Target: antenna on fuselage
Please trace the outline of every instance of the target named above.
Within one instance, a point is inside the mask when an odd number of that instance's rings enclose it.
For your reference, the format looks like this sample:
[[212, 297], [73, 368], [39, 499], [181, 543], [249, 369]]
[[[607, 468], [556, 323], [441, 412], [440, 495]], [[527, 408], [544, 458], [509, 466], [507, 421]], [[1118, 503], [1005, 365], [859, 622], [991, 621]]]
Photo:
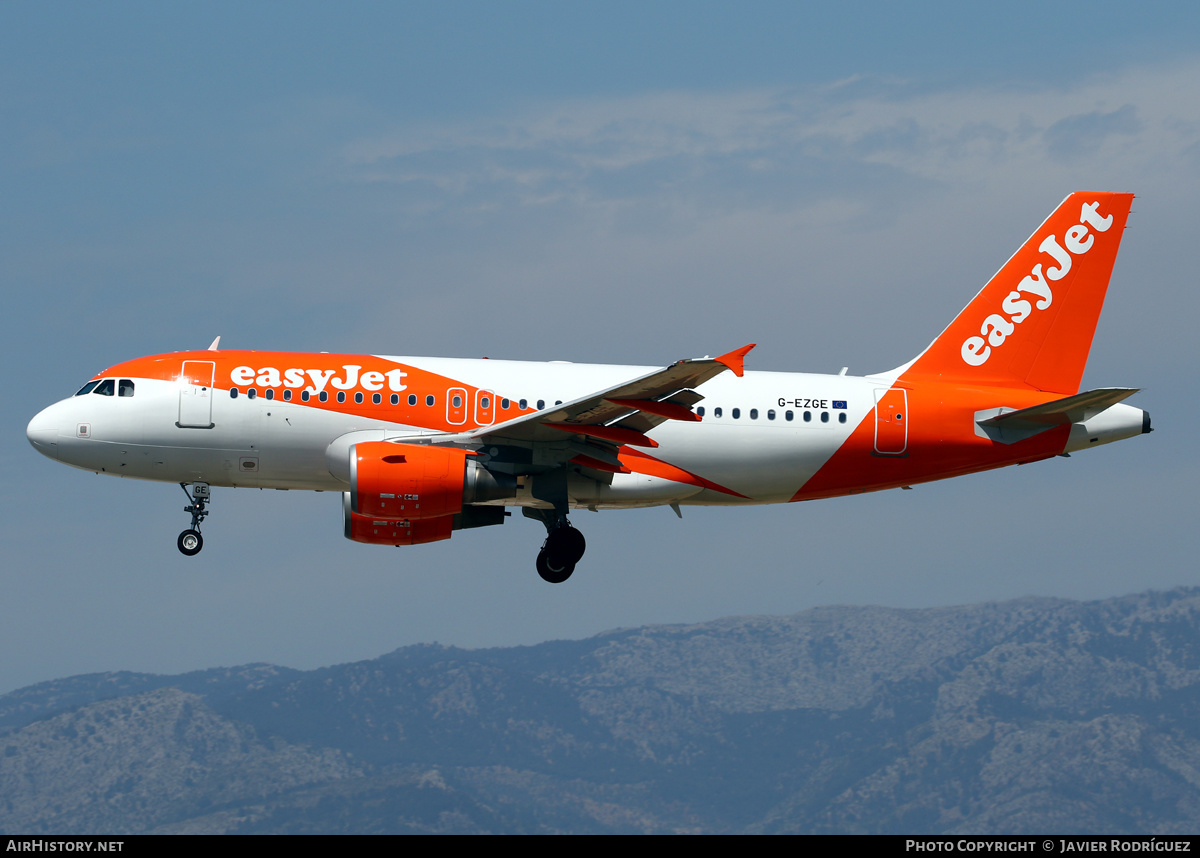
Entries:
[[207, 350], [212, 351], [218, 351], [218, 345], [221, 338], [220, 336], [217, 336], [210, 345]]

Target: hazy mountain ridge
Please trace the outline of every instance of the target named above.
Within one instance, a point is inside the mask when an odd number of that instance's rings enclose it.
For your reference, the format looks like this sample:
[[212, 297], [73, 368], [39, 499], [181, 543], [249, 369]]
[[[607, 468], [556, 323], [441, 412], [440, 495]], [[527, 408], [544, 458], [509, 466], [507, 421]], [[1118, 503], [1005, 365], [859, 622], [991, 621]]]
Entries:
[[1200, 590], [1179, 590], [1084, 603], [1045, 599], [923, 610], [829, 607], [786, 617], [729, 618], [702, 624], [617, 630], [584, 640], [474, 651], [431, 645], [406, 647], [372, 660], [304, 672], [258, 665], [164, 677], [125, 673], [101, 674], [41, 683], [0, 698], [0, 828], [7, 831], [1053, 831], [1189, 831], [1200, 822]]

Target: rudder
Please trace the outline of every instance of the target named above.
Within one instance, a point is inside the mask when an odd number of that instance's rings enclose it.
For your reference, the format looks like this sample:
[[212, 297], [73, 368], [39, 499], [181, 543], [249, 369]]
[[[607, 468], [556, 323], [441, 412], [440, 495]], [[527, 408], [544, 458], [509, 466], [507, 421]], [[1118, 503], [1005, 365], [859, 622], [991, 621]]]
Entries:
[[924, 377], [989, 386], [1024, 387], [1055, 393], [1075, 394], [1078, 390], [1134, 194], [1077, 192], [1067, 197], [941, 334], [903, 373], [903, 378]]

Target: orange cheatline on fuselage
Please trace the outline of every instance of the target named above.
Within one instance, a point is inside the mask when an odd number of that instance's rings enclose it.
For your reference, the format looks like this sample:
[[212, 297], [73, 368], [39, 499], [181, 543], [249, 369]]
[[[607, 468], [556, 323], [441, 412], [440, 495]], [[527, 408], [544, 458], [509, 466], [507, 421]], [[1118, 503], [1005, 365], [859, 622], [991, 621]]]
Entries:
[[620, 448], [620, 457], [623, 464], [633, 472], [714, 490], [730, 496], [747, 499], [747, 496], [691, 472], [678, 467], [632, 447], [624, 446]]
[[[477, 419], [482, 415], [497, 423], [537, 410], [518, 406], [517, 401], [499, 392], [479, 388], [468, 383], [377, 356], [339, 354], [254, 351], [190, 351], [139, 358], [116, 365], [98, 374], [94, 378], [118, 375], [172, 381], [179, 380], [185, 363], [192, 366], [209, 362], [215, 366], [212, 383], [217, 390], [237, 389], [243, 397], [253, 390], [255, 396], [282, 399], [285, 390], [291, 393], [290, 404], [447, 432], [461, 431], [487, 424]], [[453, 399], [456, 391], [465, 401], [456, 408]], [[483, 400], [491, 398], [486, 408], [481, 407]], [[188, 383], [201, 384], [193, 377]], [[373, 402], [377, 393], [381, 402]]]
[[1071, 427], [1059, 426], [1014, 444], [999, 444], [976, 432], [976, 412], [1002, 405], [1016, 410], [1058, 398], [1026, 389], [967, 388], [949, 384], [900, 385], [893, 389], [905, 390], [906, 412], [902, 414], [906, 442], [901, 453], [881, 452], [877, 442], [882, 414], [870, 411], [826, 463], [791, 499], [797, 501], [887, 489], [1048, 458], [1062, 453]]

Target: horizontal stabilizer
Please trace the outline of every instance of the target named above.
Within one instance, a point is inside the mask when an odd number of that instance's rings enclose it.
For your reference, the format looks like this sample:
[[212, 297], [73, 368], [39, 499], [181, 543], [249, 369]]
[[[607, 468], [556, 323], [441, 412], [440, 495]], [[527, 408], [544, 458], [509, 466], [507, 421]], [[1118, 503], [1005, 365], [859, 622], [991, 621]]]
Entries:
[[990, 409], [976, 413], [977, 433], [1001, 443], [1012, 443], [1040, 433], [1055, 426], [1081, 423], [1138, 392], [1137, 388], [1100, 388], [1038, 405], [1016, 410], [1004, 408]]

